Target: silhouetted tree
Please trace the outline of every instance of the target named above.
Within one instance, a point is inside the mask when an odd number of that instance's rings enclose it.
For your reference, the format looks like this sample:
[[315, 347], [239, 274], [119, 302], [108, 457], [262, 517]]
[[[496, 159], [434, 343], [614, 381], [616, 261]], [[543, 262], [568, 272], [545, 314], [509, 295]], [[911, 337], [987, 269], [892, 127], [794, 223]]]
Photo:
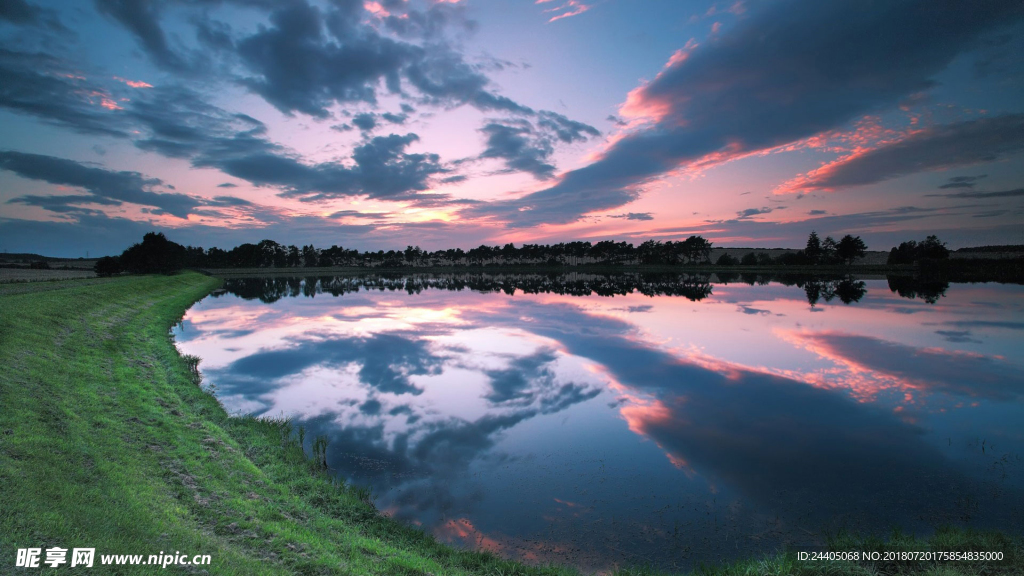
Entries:
[[291, 245], [288, 248], [288, 253], [286, 262], [288, 267], [298, 267], [301, 263], [301, 258], [299, 250], [297, 246]]
[[153, 273], [161, 273], [168, 274], [182, 269], [184, 265], [186, 250], [184, 246], [168, 240], [163, 233], [150, 232], [145, 235], [141, 243], [135, 244], [123, 252], [119, 259], [123, 268], [129, 272], [138, 274]]
[[920, 260], [945, 260], [949, 258], [950, 252], [943, 243], [934, 235], [929, 235], [924, 242], [919, 243], [912, 241], [904, 242], [891, 250], [887, 262], [892, 265], [901, 264], [911, 264]]
[[835, 253], [837, 258], [842, 262], [848, 265], [858, 258], [864, 257], [867, 247], [860, 237], [846, 235], [837, 243]]
[[302, 251], [303, 266], [308, 268], [318, 266], [319, 262], [319, 252], [312, 244], [303, 246]]
[[700, 236], [691, 236], [682, 242], [680, 247], [682, 253], [689, 263], [704, 262], [709, 262], [712, 247], [712, 243]]
[[831, 236], [827, 236], [821, 245], [822, 251], [819, 257], [819, 262], [824, 263], [833, 263], [838, 260], [837, 251], [837, 243]]
[[822, 256], [823, 252], [821, 241], [815, 231], [812, 231], [809, 236], [804, 251], [804, 253], [809, 261], [813, 264], [818, 263]]
[[104, 256], [98, 260], [94, 266], [94, 270], [97, 275], [103, 277], [107, 277], [122, 273], [122, 267], [119, 258], [111, 256]]

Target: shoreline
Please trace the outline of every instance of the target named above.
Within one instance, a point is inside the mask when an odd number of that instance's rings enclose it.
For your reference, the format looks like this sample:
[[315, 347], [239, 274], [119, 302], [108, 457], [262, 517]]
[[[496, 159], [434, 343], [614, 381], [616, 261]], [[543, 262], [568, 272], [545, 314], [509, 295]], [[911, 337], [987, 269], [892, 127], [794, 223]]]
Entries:
[[836, 267], [792, 267], [784, 268], [768, 266], [630, 266], [581, 265], [577, 266], [470, 266], [448, 267], [350, 267], [284, 268], [212, 269], [198, 269], [200, 273], [223, 279], [251, 277], [310, 277], [333, 276], [400, 275], [469, 275], [476, 274], [499, 275], [555, 275], [578, 274], [609, 275], [645, 274], [740, 275], [747, 274], [837, 277], [851, 275], [859, 279], [884, 279], [888, 276], [913, 276], [915, 271], [902, 268], [887, 269], [875, 266], [858, 268]]

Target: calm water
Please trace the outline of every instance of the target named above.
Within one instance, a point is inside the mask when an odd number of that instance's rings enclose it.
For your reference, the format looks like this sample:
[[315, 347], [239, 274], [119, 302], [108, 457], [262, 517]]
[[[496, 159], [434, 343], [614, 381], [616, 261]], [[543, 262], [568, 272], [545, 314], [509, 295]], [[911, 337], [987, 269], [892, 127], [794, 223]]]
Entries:
[[307, 437], [329, 434], [328, 463], [339, 475], [372, 488], [379, 509], [453, 543], [530, 561], [571, 563], [591, 571], [637, 562], [678, 569], [792, 545], [812, 545], [837, 528], [886, 532], [892, 526], [923, 533], [946, 523], [1024, 532], [1024, 286], [989, 284], [919, 285], [883, 281], [711, 283], [704, 279], [569, 276], [475, 277], [253, 279], [228, 281], [228, 292], [206, 298], [191, 309], [175, 333], [181, 351], [201, 356], [203, 373], [230, 412], [293, 416], [309, 430]]

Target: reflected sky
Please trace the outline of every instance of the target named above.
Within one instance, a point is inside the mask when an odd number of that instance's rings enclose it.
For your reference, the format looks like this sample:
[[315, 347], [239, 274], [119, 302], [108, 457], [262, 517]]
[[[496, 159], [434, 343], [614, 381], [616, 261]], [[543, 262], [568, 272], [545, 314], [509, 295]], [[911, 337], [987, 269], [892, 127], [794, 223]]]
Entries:
[[1021, 531], [1024, 514], [1024, 367], [1019, 356], [1024, 338], [1024, 287], [993, 284], [926, 286], [882, 280], [604, 278], [576, 275], [569, 277], [468, 277], [254, 279], [227, 282], [227, 290], [197, 303], [174, 332], [181, 351], [201, 356], [204, 376], [230, 412], [291, 416], [308, 429], [307, 438], [327, 434], [329, 466], [354, 483], [372, 486], [379, 509], [454, 543], [529, 561], [571, 563], [590, 571], [643, 562], [675, 570], [792, 545], [812, 544], [840, 528], [883, 532], [894, 526], [921, 533], [947, 523]]

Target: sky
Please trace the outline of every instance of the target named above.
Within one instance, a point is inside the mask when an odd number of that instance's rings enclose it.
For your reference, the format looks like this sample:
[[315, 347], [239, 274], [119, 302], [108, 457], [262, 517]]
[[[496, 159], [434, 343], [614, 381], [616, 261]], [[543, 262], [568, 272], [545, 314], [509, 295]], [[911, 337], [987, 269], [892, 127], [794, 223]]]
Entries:
[[387, 250], [416, 244], [426, 249], [581, 240], [679, 240], [698, 233], [720, 246], [800, 247], [812, 229], [823, 235], [859, 234], [876, 251], [935, 233], [952, 247], [1024, 243], [1024, 5], [1017, 1], [726, 0], [96, 0], [86, 1], [0, 0], [0, 250], [70, 257], [116, 254], [154, 230], [181, 244], [227, 247], [268, 238], [286, 244]]

